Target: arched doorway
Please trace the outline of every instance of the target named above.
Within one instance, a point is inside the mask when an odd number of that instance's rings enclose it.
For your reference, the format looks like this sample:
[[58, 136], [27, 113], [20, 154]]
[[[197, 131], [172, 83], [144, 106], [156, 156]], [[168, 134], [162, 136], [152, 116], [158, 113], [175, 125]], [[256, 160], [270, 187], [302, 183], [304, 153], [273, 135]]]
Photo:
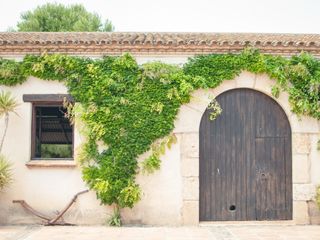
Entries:
[[229, 221], [252, 220], [285, 220], [292, 219], [292, 177], [291, 130], [289, 122], [285, 113], [278, 103], [268, 96], [255, 90], [242, 88], [230, 90], [219, 95], [217, 99], [223, 110], [222, 114], [214, 121], [209, 120], [210, 109], [206, 110], [201, 119], [199, 140], [200, 160], [200, 221]]

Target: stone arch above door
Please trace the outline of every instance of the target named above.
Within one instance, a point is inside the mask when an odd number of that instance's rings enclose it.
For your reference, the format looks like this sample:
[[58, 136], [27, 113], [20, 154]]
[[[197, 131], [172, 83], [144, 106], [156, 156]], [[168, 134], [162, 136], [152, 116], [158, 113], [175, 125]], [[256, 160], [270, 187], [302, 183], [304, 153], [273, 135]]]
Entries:
[[308, 223], [307, 208], [307, 201], [311, 199], [315, 194], [314, 173], [315, 169], [310, 167], [320, 156], [319, 152], [312, 150], [310, 146], [315, 143], [320, 131], [320, 122], [310, 117], [303, 117], [299, 118], [291, 112], [288, 98], [288, 94], [284, 92], [276, 99], [272, 97], [271, 88], [276, 83], [265, 74], [254, 74], [247, 72], [243, 72], [233, 80], [225, 80], [217, 87], [213, 89], [199, 89], [192, 94], [193, 97], [189, 103], [182, 106], [176, 119], [174, 132], [178, 137], [180, 146], [182, 184], [182, 202], [181, 216], [182, 224], [187, 225], [197, 225], [199, 222], [199, 129], [201, 118], [212, 98], [228, 90], [239, 88], [247, 88], [259, 91], [271, 97], [280, 105], [286, 114], [291, 125], [292, 135], [293, 193], [293, 218], [295, 222], [302, 223]]
[[195, 91], [192, 95], [190, 103], [183, 105], [180, 110], [179, 114], [175, 123], [175, 127], [174, 132], [198, 132], [199, 130], [200, 120], [202, 115], [205, 111], [212, 98], [228, 90], [239, 88], [247, 88], [259, 91], [273, 98], [280, 105], [287, 115], [292, 128], [293, 133], [309, 132], [312, 133], [320, 131], [320, 122], [310, 117], [306, 117], [302, 116], [301, 119], [291, 112], [288, 93], [282, 92], [278, 98], [274, 98], [271, 93], [271, 87], [275, 84], [275, 80], [270, 79], [266, 74], [253, 74], [249, 72], [243, 72], [233, 80], [225, 80], [217, 87], [213, 89], [200, 89]]

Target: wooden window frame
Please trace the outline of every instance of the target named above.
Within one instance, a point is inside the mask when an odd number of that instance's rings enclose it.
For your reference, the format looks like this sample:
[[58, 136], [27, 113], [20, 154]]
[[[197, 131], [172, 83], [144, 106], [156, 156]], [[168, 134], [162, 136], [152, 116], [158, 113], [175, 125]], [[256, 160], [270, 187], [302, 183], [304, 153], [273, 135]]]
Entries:
[[73, 161], [74, 159], [74, 125], [71, 125], [72, 129], [72, 157], [70, 158], [44, 158], [40, 157], [40, 158], [35, 157], [35, 153], [36, 127], [36, 107], [59, 107], [63, 106], [63, 102], [61, 101], [43, 101], [39, 102], [35, 101], [36, 102], [32, 102], [32, 113], [31, 132], [31, 161], [37, 161], [39, 160], [44, 161], [48, 160], [49, 162], [50, 160], [57, 161], [62, 161], [64, 160], [69, 161]]

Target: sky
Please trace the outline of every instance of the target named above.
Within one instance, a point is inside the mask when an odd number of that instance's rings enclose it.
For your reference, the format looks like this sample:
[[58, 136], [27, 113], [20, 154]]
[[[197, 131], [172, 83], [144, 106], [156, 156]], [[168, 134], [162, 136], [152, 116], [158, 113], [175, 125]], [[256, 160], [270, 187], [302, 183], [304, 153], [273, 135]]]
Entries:
[[0, 31], [5, 31], [10, 27], [14, 27], [19, 20], [21, 12], [34, 9], [37, 6], [49, 2], [55, 2], [67, 4], [82, 3], [89, 11], [98, 13], [102, 19], [110, 19], [115, 27], [115, 31], [126, 32], [253, 32], [294, 33], [320, 33], [320, 0], [159, 0], [155, 1], [149, 0], [58, 0], [54, 1], [46, 0], [0, 0]]

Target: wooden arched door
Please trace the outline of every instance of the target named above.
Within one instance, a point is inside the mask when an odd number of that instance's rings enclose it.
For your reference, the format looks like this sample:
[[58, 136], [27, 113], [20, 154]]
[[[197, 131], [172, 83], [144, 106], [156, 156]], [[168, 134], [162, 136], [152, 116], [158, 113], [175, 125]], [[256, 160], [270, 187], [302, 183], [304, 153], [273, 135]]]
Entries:
[[216, 97], [223, 110], [221, 115], [214, 121], [209, 120], [210, 109], [206, 110], [202, 118], [200, 128], [200, 221], [227, 221], [250, 220], [283, 220], [292, 219], [292, 185], [291, 132], [290, 124], [284, 111], [273, 99], [262, 93], [251, 89], [233, 89]]

